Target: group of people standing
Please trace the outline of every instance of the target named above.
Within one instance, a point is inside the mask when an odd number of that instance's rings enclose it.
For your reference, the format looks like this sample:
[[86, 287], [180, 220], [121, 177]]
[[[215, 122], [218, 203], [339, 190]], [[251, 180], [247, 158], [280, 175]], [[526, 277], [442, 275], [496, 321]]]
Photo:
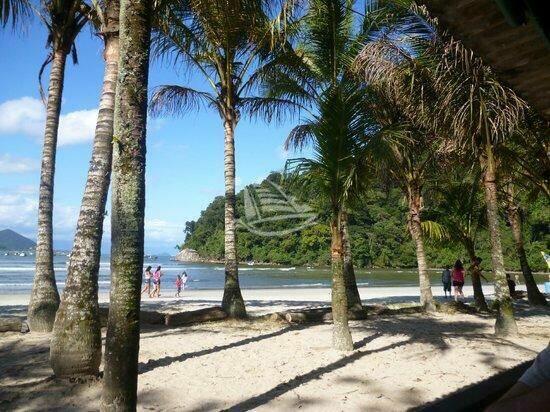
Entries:
[[[450, 266], [446, 266], [442, 273], [442, 280], [445, 296], [446, 298], [451, 296], [451, 284], [453, 288], [453, 293], [455, 301], [458, 301], [459, 297], [464, 298], [463, 288], [465, 281], [466, 272], [462, 262], [459, 258], [455, 263], [451, 271]], [[477, 276], [487, 281], [487, 278], [483, 277], [480, 266], [482, 259], [477, 256], [471, 260], [471, 265], [469, 269], [471, 276]]]
[[[142, 294], [146, 292], [150, 298], [160, 297], [161, 285], [161, 279], [164, 275], [159, 265], [153, 273], [152, 266], [147, 266], [144, 272], [144, 281], [145, 285], [141, 292]], [[181, 290], [186, 288], [185, 287], [188, 277], [187, 273], [185, 271], [181, 274], [182, 275], [178, 274], [176, 279], [175, 284], [177, 292], [176, 291], [175, 297], [180, 297]]]

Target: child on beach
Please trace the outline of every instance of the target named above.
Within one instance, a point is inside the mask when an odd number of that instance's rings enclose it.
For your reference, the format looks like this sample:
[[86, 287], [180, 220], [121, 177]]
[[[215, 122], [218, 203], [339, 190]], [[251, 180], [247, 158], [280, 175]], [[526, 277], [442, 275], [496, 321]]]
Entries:
[[151, 289], [152, 275], [153, 277], [152, 271], [151, 273], [152, 268], [151, 266], [147, 266], [144, 273], [144, 281], [145, 285], [141, 292], [142, 295], [146, 290], [150, 298], [152, 293]]
[[175, 297], [180, 297], [181, 290], [183, 285], [182, 276], [178, 274], [175, 283], [177, 291], [175, 295]]
[[458, 301], [459, 294], [464, 299], [463, 289], [464, 283], [464, 279], [465, 271], [462, 263], [459, 259], [455, 263], [451, 276], [452, 276], [452, 282], [454, 289], [454, 295], [455, 301]]
[[160, 296], [161, 276], [162, 278], [163, 274], [161, 271], [161, 266], [158, 266], [156, 270], [153, 275], [153, 279], [154, 289], [152, 295], [152, 297], [160, 297]]

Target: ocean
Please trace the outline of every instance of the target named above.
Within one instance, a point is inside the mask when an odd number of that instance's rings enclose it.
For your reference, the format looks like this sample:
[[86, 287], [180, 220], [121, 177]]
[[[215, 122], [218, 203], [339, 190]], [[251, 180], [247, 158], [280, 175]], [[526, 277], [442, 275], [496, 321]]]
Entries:
[[[258, 289], [273, 288], [301, 288], [330, 287], [331, 275], [329, 268], [286, 267], [255, 265], [251, 266], [243, 265], [239, 267], [240, 284], [242, 288]], [[185, 270], [189, 277], [187, 289], [223, 289], [224, 281], [224, 269], [223, 264], [180, 263], [175, 261], [171, 261], [169, 257], [159, 257], [155, 259], [145, 259], [144, 266], [150, 265], [154, 268], [161, 264], [164, 275], [162, 284], [164, 290], [171, 290], [175, 288], [174, 283], [177, 275]], [[29, 294], [32, 288], [34, 272], [34, 256], [0, 256], [0, 294]], [[418, 286], [418, 275], [416, 269], [364, 269], [355, 271], [359, 287]], [[110, 285], [110, 265], [108, 256], [103, 256], [100, 263], [99, 284], [100, 293], [108, 292]], [[67, 269], [68, 256], [54, 256], [54, 266], [58, 288], [63, 290]], [[440, 287], [440, 270], [431, 270], [430, 275], [433, 286]], [[541, 283], [546, 279], [543, 275], [536, 276], [536, 280]]]

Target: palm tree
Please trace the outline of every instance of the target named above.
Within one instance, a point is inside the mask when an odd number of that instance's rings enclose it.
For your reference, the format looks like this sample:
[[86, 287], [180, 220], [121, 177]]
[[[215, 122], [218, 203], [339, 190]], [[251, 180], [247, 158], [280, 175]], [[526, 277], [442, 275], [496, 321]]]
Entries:
[[154, 115], [167, 114], [183, 114], [202, 105], [215, 109], [221, 117], [224, 129], [225, 221], [225, 282], [222, 306], [230, 316], [240, 318], [247, 316], [239, 284], [236, 242], [235, 201], [235, 129], [242, 115], [261, 116], [267, 120], [278, 119], [286, 113], [292, 113], [297, 107], [284, 99], [266, 98], [253, 94], [258, 90], [261, 68], [274, 58], [273, 45], [278, 43], [280, 32], [273, 22], [280, 22], [287, 9], [283, 6], [283, 13], [270, 20], [270, 11], [263, 0], [231, 0], [216, 2], [201, 0], [188, 0], [174, 5], [154, 40], [155, 51], [160, 55], [173, 57], [176, 63], [181, 61], [202, 75], [211, 88], [208, 92], [195, 90], [184, 86], [172, 85], [159, 86], [155, 91], [151, 101], [151, 110]]
[[317, 98], [317, 114], [313, 115], [303, 124], [294, 129], [288, 137], [287, 146], [299, 148], [306, 144], [311, 145], [314, 154], [312, 159], [292, 159], [287, 162], [287, 168], [313, 187], [329, 202], [331, 221], [332, 300], [333, 326], [332, 345], [335, 349], [347, 351], [353, 349], [353, 343], [348, 324], [348, 300], [344, 270], [346, 263], [346, 252], [347, 222], [346, 209], [366, 188], [367, 177], [370, 173], [367, 153], [369, 149], [365, 138], [364, 89], [344, 81], [324, 90]]
[[69, 261], [67, 276], [60, 306], [55, 319], [50, 347], [50, 363], [56, 376], [98, 375], [101, 358], [101, 338], [98, 299], [98, 276], [105, 209], [111, 174], [113, 127], [116, 86], [118, 71], [119, 45], [118, 23], [119, 19], [119, 0], [106, 0], [97, 5], [94, 22], [104, 42], [105, 69], [92, 155], [73, 246]]
[[[426, 219], [425, 223], [432, 222], [436, 223], [442, 230], [430, 234], [440, 240], [448, 240], [462, 244], [472, 262], [476, 259], [476, 241], [479, 230], [485, 222], [485, 207], [480, 191], [480, 171], [469, 172], [452, 161], [450, 168], [457, 167], [454, 172], [450, 174], [449, 178], [443, 178], [442, 183], [436, 182], [431, 191], [432, 205], [426, 212]], [[482, 311], [488, 311], [488, 307], [483, 293], [479, 271], [471, 269], [475, 306]]]
[[[492, 267], [495, 281], [495, 306], [497, 310], [496, 333], [502, 335], [512, 335], [517, 333], [517, 326], [514, 319], [512, 301], [507, 287], [499, 227], [495, 149], [507, 138], [513, 134], [524, 116], [526, 105], [512, 90], [504, 86], [498, 81], [490, 68], [459, 42], [439, 32], [436, 22], [432, 21], [424, 8], [412, 7], [412, 16], [423, 23], [421, 30], [434, 33], [429, 37], [418, 36], [408, 39], [409, 47], [399, 47], [393, 38], [386, 36], [373, 48], [365, 48], [361, 54], [366, 60], [373, 51], [373, 59], [383, 64], [373, 65], [374, 69], [367, 72], [372, 78], [384, 80], [389, 93], [400, 96], [401, 108], [408, 116], [446, 139], [448, 146], [457, 149], [469, 148], [477, 158], [483, 171], [483, 184], [487, 209], [487, 221], [491, 242]], [[408, 74], [408, 86], [403, 88], [403, 70]], [[384, 72], [379, 69], [389, 66], [390, 70]]]
[[314, 0], [309, 2], [309, 8], [301, 23], [299, 37], [302, 41], [293, 49], [288, 47], [284, 56], [265, 68], [261, 74], [268, 87], [268, 96], [288, 100], [313, 108], [305, 122], [292, 130], [287, 140], [286, 146], [300, 149], [307, 144], [313, 148], [313, 159], [295, 159], [287, 163], [287, 167], [302, 177], [301, 181], [309, 182], [328, 203], [330, 211], [332, 276], [333, 347], [342, 350], [352, 350], [353, 344], [348, 324], [348, 309], [363, 311], [354, 273], [347, 219], [347, 211], [359, 194], [363, 192], [369, 175], [366, 138], [366, 129], [371, 126], [365, 113], [365, 102], [366, 90], [355, 78], [351, 69], [353, 59], [367, 35], [365, 27], [355, 17], [353, 0]]
[[436, 306], [432, 293], [425, 252], [424, 229], [428, 224], [431, 230], [438, 230], [435, 226], [421, 220], [424, 208], [423, 193], [425, 183], [434, 171], [437, 158], [437, 139], [427, 131], [416, 128], [398, 115], [391, 107], [397, 107], [395, 102], [384, 100], [381, 94], [377, 94], [376, 100], [371, 106], [371, 111], [380, 126], [378, 133], [382, 136], [378, 141], [376, 160], [385, 173], [392, 177], [394, 182], [401, 188], [406, 199], [409, 209], [407, 221], [407, 228], [415, 245], [419, 277], [420, 297], [420, 305], [427, 311], [436, 311]]
[[87, 21], [89, 7], [77, 0], [44, 0], [38, 14], [48, 30], [48, 38], [47, 42], [50, 52], [40, 71], [40, 76], [47, 64], [51, 63], [51, 67], [47, 100], [46, 121], [42, 159], [39, 199], [38, 226], [36, 253], [36, 271], [28, 311], [29, 326], [31, 330], [39, 332], [48, 332], [52, 330], [56, 311], [59, 305], [59, 296], [55, 280], [53, 265], [53, 245], [52, 222], [54, 182], [55, 163], [58, 129], [66, 59], [68, 54], [72, 53], [73, 60], [76, 64], [75, 39]]
[[523, 230], [523, 226], [524, 212], [518, 200], [516, 185], [512, 181], [506, 185], [505, 192], [505, 204], [508, 221], [510, 225], [520, 265], [527, 289], [528, 300], [531, 305], [538, 306], [547, 306], [547, 302], [545, 297], [538, 288], [528, 261], [524, 245]]
[[150, 39], [153, 4], [148, 0], [120, 0], [119, 73], [116, 89], [113, 147], [113, 169], [111, 219], [111, 291], [105, 351], [105, 363], [101, 407], [101, 411], [136, 410], [140, 319], [140, 305], [144, 247], [145, 168], [147, 103]]

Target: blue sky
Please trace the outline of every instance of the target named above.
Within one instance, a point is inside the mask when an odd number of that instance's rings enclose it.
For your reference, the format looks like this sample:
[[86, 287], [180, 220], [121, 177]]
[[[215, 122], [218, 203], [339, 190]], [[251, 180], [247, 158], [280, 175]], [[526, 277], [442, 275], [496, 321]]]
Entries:
[[[153, 119], [149, 122], [147, 148], [146, 251], [150, 253], [173, 252], [175, 243], [182, 241], [185, 221], [197, 218], [213, 197], [223, 193], [223, 130], [219, 116], [215, 112], [203, 110], [199, 113], [180, 118]], [[10, 228], [35, 239], [39, 175], [44, 119], [44, 109], [39, 99], [37, 74], [47, 52], [45, 48], [46, 32], [37, 19], [23, 34], [15, 34], [8, 28], [0, 31], [0, 48], [3, 58], [0, 67], [0, 229]], [[67, 64], [55, 181], [54, 214], [54, 240], [57, 248], [70, 248], [74, 231], [91, 152], [91, 142], [103, 73], [102, 42], [86, 28], [77, 41], [79, 65]], [[236, 134], [237, 189], [262, 179], [271, 171], [281, 169], [287, 156], [282, 149], [283, 141], [295, 122], [267, 125], [242, 119], [238, 126]], [[179, 76], [175, 69], [154, 60], [151, 65], [149, 82], [150, 90], [160, 84], [189, 84], [193, 87], [201, 87], [200, 78]], [[48, 72], [43, 80], [47, 89]], [[108, 219], [105, 236], [109, 236]]]

